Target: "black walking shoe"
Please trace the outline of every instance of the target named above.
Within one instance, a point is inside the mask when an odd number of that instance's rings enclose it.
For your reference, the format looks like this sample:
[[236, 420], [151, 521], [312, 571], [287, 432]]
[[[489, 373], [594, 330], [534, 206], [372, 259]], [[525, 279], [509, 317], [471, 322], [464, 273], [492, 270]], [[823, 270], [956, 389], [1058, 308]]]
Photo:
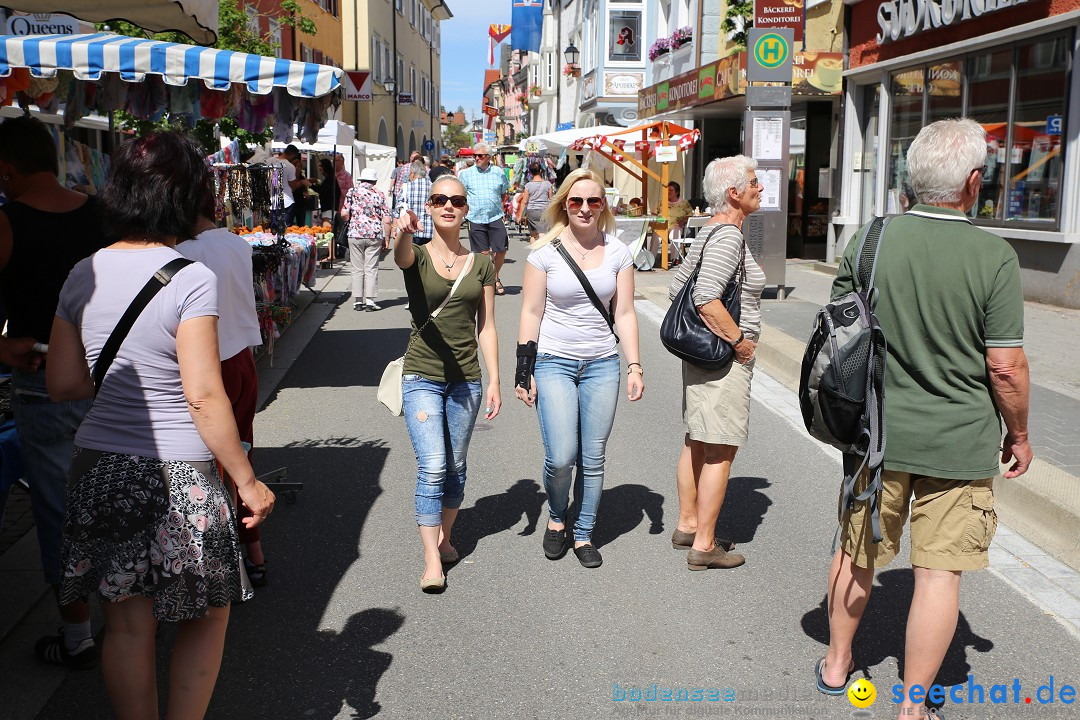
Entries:
[[573, 549], [581, 565], [586, 568], [595, 568], [602, 565], [602, 557], [598, 550], [590, 544], [587, 544]]
[[69, 652], [66, 647], [62, 631], [58, 634], [40, 638], [35, 645], [35, 652], [39, 660], [46, 663], [65, 667], [75, 670], [83, 670], [92, 668], [97, 665], [99, 657], [98, 648], [92, 638], [85, 639], [74, 652]]
[[543, 547], [545, 555], [548, 559], [555, 560], [561, 559], [565, 555], [567, 551], [566, 532], [565, 528], [561, 530], [555, 530], [548, 528], [545, 532], [543, 540]]

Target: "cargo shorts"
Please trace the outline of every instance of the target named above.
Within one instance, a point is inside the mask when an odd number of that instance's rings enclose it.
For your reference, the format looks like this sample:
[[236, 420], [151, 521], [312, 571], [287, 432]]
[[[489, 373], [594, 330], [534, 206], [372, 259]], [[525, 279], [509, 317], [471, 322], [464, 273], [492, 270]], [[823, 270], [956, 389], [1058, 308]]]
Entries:
[[[897, 554], [903, 529], [910, 515], [910, 562], [912, 566], [953, 571], [982, 569], [988, 566], [988, 550], [997, 528], [992, 485], [993, 478], [971, 481], [918, 476], [911, 473], [885, 470], [882, 474], [882, 492], [880, 512], [881, 543], [874, 545], [868, 503], [858, 501], [848, 516], [839, 507], [842, 532], [841, 546], [859, 568], [876, 568], [886, 566]], [[856, 493], [862, 492], [868, 482], [865, 471], [856, 484]]]

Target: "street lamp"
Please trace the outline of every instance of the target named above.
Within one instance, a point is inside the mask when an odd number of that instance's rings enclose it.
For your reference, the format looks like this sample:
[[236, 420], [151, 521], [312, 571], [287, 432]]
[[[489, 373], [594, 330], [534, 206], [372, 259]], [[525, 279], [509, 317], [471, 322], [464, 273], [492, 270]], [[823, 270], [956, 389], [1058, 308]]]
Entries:
[[388, 94], [393, 95], [395, 87], [395, 83], [393, 79], [385, 79], [382, 83]]
[[579, 50], [571, 43], [564, 49], [564, 56], [567, 62], [571, 65], [577, 65], [580, 54]]

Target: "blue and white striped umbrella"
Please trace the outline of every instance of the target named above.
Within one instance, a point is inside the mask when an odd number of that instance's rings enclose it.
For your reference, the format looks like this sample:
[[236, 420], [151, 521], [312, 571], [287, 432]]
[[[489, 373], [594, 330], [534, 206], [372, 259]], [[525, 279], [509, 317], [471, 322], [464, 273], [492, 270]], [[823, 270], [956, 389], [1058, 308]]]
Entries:
[[0, 76], [9, 76], [12, 68], [26, 67], [34, 77], [54, 77], [57, 70], [72, 70], [79, 80], [97, 81], [103, 72], [117, 72], [125, 82], [142, 82], [148, 73], [161, 75], [167, 85], [183, 86], [192, 78], [202, 79], [207, 87], [218, 90], [228, 89], [232, 83], [244, 83], [250, 93], [261, 95], [269, 93], [276, 87], [286, 88], [291, 95], [299, 97], [320, 97], [340, 88], [343, 71], [334, 67], [225, 50], [103, 33], [81, 35], [19, 36], [0, 35]]

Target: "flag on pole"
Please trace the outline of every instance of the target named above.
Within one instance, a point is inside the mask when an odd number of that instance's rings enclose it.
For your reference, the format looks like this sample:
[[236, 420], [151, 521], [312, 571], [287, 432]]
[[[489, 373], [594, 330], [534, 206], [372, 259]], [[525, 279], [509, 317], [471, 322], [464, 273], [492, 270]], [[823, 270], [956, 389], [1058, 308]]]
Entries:
[[489, 67], [495, 67], [495, 47], [505, 39], [511, 32], [511, 25], [499, 24], [491, 24], [489, 27]]
[[512, 22], [511, 49], [539, 53], [540, 49], [542, 32], [544, 0], [513, 0], [512, 11]]

